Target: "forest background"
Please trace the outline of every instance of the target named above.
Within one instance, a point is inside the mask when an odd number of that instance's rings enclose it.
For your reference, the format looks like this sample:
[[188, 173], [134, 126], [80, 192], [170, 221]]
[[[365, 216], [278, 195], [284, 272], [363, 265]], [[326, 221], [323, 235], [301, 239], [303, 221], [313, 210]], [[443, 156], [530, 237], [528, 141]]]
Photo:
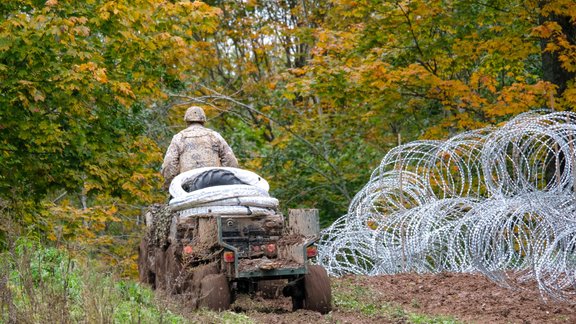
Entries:
[[143, 231], [142, 210], [153, 203], [167, 203], [167, 193], [161, 190], [160, 164], [171, 137], [185, 126], [181, 116], [190, 104], [204, 106], [209, 118], [208, 126], [222, 133], [234, 150], [242, 167], [262, 175], [271, 185], [271, 195], [279, 199], [283, 208], [319, 208], [323, 226], [344, 214], [355, 193], [365, 184], [385, 153], [396, 145], [417, 139], [441, 139], [468, 130], [500, 123], [520, 113], [535, 109], [574, 110], [576, 106], [576, 6], [573, 0], [330, 0], [246, 0], [242, 1], [88, 0], [13, 0], [0, 2], [0, 248], [7, 249], [16, 237], [35, 236], [48, 245], [77, 246], [122, 269], [125, 276], [134, 276], [137, 245]]

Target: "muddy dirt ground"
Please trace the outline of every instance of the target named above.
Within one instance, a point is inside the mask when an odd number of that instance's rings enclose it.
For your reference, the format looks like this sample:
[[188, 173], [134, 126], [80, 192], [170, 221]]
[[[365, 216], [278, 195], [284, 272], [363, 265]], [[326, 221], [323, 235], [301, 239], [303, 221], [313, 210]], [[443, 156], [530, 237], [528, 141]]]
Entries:
[[258, 323], [290, 324], [299, 323], [409, 323], [413, 321], [407, 314], [425, 314], [429, 316], [448, 316], [460, 322], [469, 323], [576, 323], [576, 305], [555, 301], [544, 302], [534, 284], [526, 285], [526, 288], [513, 290], [501, 287], [481, 275], [447, 273], [436, 275], [422, 275], [412, 274], [388, 275], [375, 277], [349, 276], [332, 279], [334, 310], [325, 316], [318, 313], [302, 310], [295, 312], [290, 311], [291, 303], [288, 298], [267, 299], [262, 296], [256, 296], [252, 299], [242, 296], [232, 306], [235, 311], [245, 314]]

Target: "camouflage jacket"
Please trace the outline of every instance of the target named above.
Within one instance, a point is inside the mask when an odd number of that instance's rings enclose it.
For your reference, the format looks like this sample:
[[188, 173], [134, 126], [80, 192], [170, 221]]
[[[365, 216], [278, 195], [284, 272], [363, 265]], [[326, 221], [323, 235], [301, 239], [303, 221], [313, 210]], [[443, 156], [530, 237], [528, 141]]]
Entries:
[[175, 135], [172, 139], [165, 156], [161, 172], [165, 179], [164, 187], [168, 188], [174, 177], [183, 172], [193, 169], [203, 167], [238, 167], [238, 162], [231, 148], [220, 134], [199, 124], [193, 124]]

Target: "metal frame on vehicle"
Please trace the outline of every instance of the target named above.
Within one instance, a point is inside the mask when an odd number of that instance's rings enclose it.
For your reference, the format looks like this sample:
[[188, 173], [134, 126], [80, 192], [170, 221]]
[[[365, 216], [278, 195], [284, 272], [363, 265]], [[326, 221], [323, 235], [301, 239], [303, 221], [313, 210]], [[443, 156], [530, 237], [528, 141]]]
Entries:
[[289, 278], [295, 276], [308, 274], [308, 269], [307, 267], [308, 263], [307, 248], [313, 244], [318, 240], [317, 236], [305, 241], [302, 245], [302, 255], [303, 263], [301, 267], [263, 270], [239, 271], [239, 260], [238, 256], [239, 254], [237, 248], [225, 242], [222, 233], [222, 217], [217, 215], [216, 219], [218, 232], [218, 244], [222, 247], [234, 253], [234, 262], [228, 263], [229, 265], [233, 267], [232, 271], [226, 271], [230, 279], [249, 279], [253, 278], [272, 279]]

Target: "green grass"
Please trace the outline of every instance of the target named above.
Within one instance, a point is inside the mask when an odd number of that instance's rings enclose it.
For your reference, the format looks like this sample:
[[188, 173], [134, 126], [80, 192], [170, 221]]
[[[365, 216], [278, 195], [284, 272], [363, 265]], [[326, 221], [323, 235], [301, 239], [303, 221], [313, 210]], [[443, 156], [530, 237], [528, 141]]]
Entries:
[[51, 247], [44, 247], [37, 242], [20, 239], [11, 250], [0, 253], [0, 297], [0, 323], [19, 322], [39, 323], [48, 322], [71, 323], [83, 322], [116, 323], [136, 323], [140, 322], [157, 323], [186, 323], [184, 318], [171, 312], [167, 307], [157, 303], [151, 290], [136, 283], [119, 279], [113, 272], [105, 271], [93, 262], [82, 263], [70, 257], [66, 251]]
[[253, 323], [247, 315], [230, 312], [215, 312], [203, 309], [195, 311], [189, 310], [170, 299], [157, 296], [153, 290], [134, 281], [121, 279], [112, 270], [93, 260], [80, 261], [71, 257], [67, 251], [51, 247], [46, 247], [33, 240], [19, 239], [9, 251], [0, 252], [0, 323], [179, 323]]

